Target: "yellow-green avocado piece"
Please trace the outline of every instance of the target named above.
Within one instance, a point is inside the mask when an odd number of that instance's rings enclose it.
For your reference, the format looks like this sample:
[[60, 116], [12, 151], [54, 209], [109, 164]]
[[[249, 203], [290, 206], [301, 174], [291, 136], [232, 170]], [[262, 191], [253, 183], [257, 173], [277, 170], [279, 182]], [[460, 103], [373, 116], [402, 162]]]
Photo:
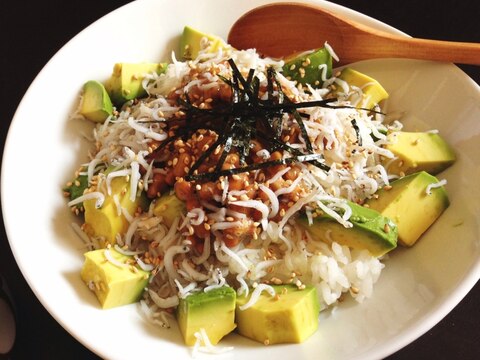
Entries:
[[159, 198], [154, 201], [156, 201], [153, 208], [153, 212], [155, 216], [162, 217], [165, 224], [170, 227], [175, 219], [185, 213], [186, 207], [185, 202], [181, 200], [173, 193], [169, 194], [164, 194]]
[[412, 246], [420, 237], [436, 220], [449, 205], [449, 200], [444, 186], [431, 188], [431, 193], [427, 195], [427, 186], [439, 183], [438, 179], [424, 171], [417, 173], [406, 176], [391, 183], [390, 186], [382, 188], [377, 193], [379, 198], [371, 198], [367, 203], [371, 208], [379, 211], [382, 215], [390, 218], [397, 224], [398, 230], [398, 237], [399, 243], [405, 246]]
[[318, 329], [318, 317], [320, 309], [316, 288], [312, 286], [307, 286], [301, 290], [297, 287], [293, 285], [274, 285], [273, 287], [277, 295], [273, 297], [267, 293], [262, 293], [256, 303], [247, 309], [241, 310], [240, 307], [246, 304], [250, 297], [238, 296], [236, 306], [236, 315], [237, 329], [238, 333], [253, 340], [266, 344], [289, 343], [301, 343], [310, 337]]
[[221, 48], [225, 49], [225, 48], [229, 47], [224, 40], [217, 36], [200, 31], [189, 26], [185, 26], [180, 40], [180, 51], [181, 57], [185, 60], [191, 60], [196, 58], [198, 54], [201, 49], [201, 43], [205, 37], [209, 43], [206, 50], [208, 52], [216, 52]]
[[363, 101], [360, 102], [359, 106], [370, 109], [375, 105], [379, 103], [384, 100], [388, 99], [389, 96], [387, 92], [379, 82], [371, 77], [349, 67], [345, 67], [347, 68], [342, 69], [340, 74], [338, 78], [346, 82], [351, 86], [355, 86], [361, 89], [363, 93]]
[[231, 288], [227, 286], [223, 286], [206, 292], [195, 293], [180, 300], [176, 313], [178, 324], [186, 345], [193, 346], [196, 341], [195, 333], [200, 331], [200, 329], [204, 329], [211, 343], [215, 345], [226, 335], [233, 331], [236, 327], [235, 320], [235, 310], [236, 292]]
[[[452, 165], [456, 159], [455, 153], [448, 143], [437, 133], [421, 132], [410, 132], [396, 131], [387, 135], [388, 142], [385, 148], [393, 153], [398, 159], [394, 160], [388, 167], [389, 173], [400, 175], [410, 174], [422, 171], [435, 175]], [[388, 162], [388, 158], [384, 161]]]
[[311, 52], [302, 54], [285, 59], [285, 64], [283, 67], [283, 74], [292, 81], [296, 81], [301, 84], [310, 84], [312, 87], [317, 88], [322, 86], [324, 80], [321, 78], [327, 79], [331, 77], [332, 73], [332, 57], [329, 51], [325, 48], [321, 48]]
[[348, 200], [348, 204], [352, 211], [352, 214], [349, 219], [353, 226], [350, 229], [345, 227], [332, 217], [318, 209], [314, 214], [313, 224], [309, 226], [307, 217], [303, 215], [298, 218], [299, 224], [309, 231], [313, 238], [328, 242], [333, 241], [359, 250], [366, 249], [374, 256], [379, 257], [396, 248], [397, 244], [398, 231], [395, 223], [389, 218], [373, 209], [362, 206]]
[[83, 87], [83, 94], [79, 112], [82, 115], [86, 118], [92, 121], [102, 123], [113, 113], [113, 106], [110, 98], [104, 86], [99, 81], [91, 80], [85, 83]]
[[161, 74], [166, 71], [167, 64], [163, 63], [116, 63], [114, 66], [113, 71], [110, 77], [105, 83], [105, 87], [112, 100], [116, 105], [120, 106], [127, 101], [145, 96], [146, 92], [142, 85], [142, 82], [146, 74], [154, 73]]
[[[140, 298], [148, 282], [149, 273], [137, 267], [131, 256], [124, 255], [111, 248], [91, 251], [84, 254], [85, 261], [81, 271], [81, 278], [95, 294], [103, 309], [107, 309], [132, 303], [137, 302]], [[114, 264], [107, 259], [104, 251], [109, 251], [111, 256], [119, 263], [125, 265]]]
[[87, 200], [83, 202], [85, 213], [85, 231], [91, 236], [95, 236], [101, 238], [101, 246], [104, 247], [108, 244], [116, 244], [116, 234], [125, 234], [128, 228], [129, 224], [124, 215], [118, 213], [118, 208], [113, 197], [116, 196], [121, 207], [132, 216], [136, 213], [141, 204], [142, 198], [137, 196], [133, 202], [130, 198], [130, 185], [125, 177], [116, 177], [111, 182], [111, 195], [105, 194], [105, 199], [101, 207], [96, 208], [96, 199]]

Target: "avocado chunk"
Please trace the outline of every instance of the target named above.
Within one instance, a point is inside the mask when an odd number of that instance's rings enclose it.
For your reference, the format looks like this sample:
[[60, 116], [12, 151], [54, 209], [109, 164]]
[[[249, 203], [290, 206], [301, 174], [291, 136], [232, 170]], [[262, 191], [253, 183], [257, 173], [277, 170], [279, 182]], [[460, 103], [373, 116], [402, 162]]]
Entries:
[[316, 288], [312, 286], [307, 286], [301, 290], [294, 285], [274, 285], [276, 296], [272, 297], [270, 294], [262, 293], [256, 303], [247, 309], [241, 310], [240, 307], [246, 304], [250, 297], [241, 296], [237, 297], [236, 310], [237, 331], [242, 335], [256, 341], [266, 344], [289, 343], [301, 343], [311, 336], [318, 329], [318, 318], [320, 307], [318, 300]]
[[145, 74], [154, 73], [160, 74], [166, 71], [167, 64], [163, 63], [115, 63], [111, 77], [105, 82], [105, 87], [111, 98], [114, 103], [119, 106], [127, 101], [145, 96], [146, 92], [142, 85]]
[[83, 95], [80, 107], [79, 113], [91, 121], [102, 123], [113, 113], [113, 106], [110, 98], [104, 86], [99, 81], [91, 80], [84, 84], [83, 89]]
[[296, 81], [301, 84], [310, 84], [312, 87], [317, 88], [322, 86], [324, 79], [330, 78], [332, 74], [332, 57], [329, 51], [325, 48], [321, 48], [307, 54], [303, 53], [290, 59], [286, 59], [283, 68], [283, 74], [292, 81]]
[[[95, 294], [103, 309], [107, 309], [132, 303], [137, 302], [140, 298], [148, 282], [149, 273], [137, 267], [133, 258], [122, 254], [111, 248], [90, 251], [84, 254], [85, 261], [81, 271], [81, 278]], [[111, 257], [114, 259], [115, 263], [111, 262], [106, 256], [105, 251], [109, 251]]]
[[201, 44], [205, 38], [209, 43], [207, 47], [207, 52], [216, 52], [221, 48], [225, 49], [229, 46], [220, 37], [202, 32], [189, 26], [185, 26], [180, 40], [180, 54], [184, 60], [190, 60], [195, 59], [198, 55], [199, 51], [202, 49]]
[[352, 211], [352, 215], [349, 219], [353, 226], [350, 229], [345, 227], [332, 217], [318, 209], [314, 214], [313, 224], [309, 225], [305, 214], [298, 218], [299, 224], [309, 231], [313, 238], [328, 242], [336, 242], [359, 250], [366, 249], [374, 256], [379, 257], [396, 248], [397, 242], [398, 232], [396, 224], [389, 218], [370, 208], [364, 207], [352, 202], [348, 201], [348, 204]]
[[377, 193], [379, 198], [371, 198], [367, 203], [371, 208], [379, 211], [382, 215], [390, 218], [397, 224], [398, 230], [398, 237], [399, 243], [405, 246], [412, 246], [420, 237], [436, 220], [449, 205], [449, 200], [446, 191], [443, 186], [430, 189], [431, 194], [427, 194], [427, 187], [432, 184], [438, 184], [440, 180], [424, 171], [423, 171], [406, 176], [391, 183], [390, 186], [382, 188]]
[[456, 156], [453, 150], [450, 146], [439, 134], [426, 132], [407, 132], [400, 131], [391, 133], [387, 135], [388, 144], [384, 147], [391, 151], [398, 159], [394, 161], [389, 165], [388, 169], [390, 173], [400, 175], [410, 174], [422, 171], [435, 175], [452, 165], [456, 161]]
[[196, 341], [195, 333], [200, 331], [201, 327], [204, 329], [211, 343], [215, 345], [226, 335], [233, 331], [236, 327], [235, 320], [235, 308], [236, 292], [230, 287], [226, 286], [214, 289], [207, 292], [201, 292], [190, 295], [180, 301], [176, 311], [178, 324], [186, 345], [193, 346]]
[[173, 193], [171, 194], [165, 194], [156, 200], [153, 210], [154, 215], [159, 217], [160, 216], [162, 217], [165, 224], [170, 227], [175, 219], [185, 213], [186, 207], [185, 202], [181, 200]]
[[[88, 188], [88, 176], [86, 175], [80, 174], [73, 180], [68, 183], [63, 189], [63, 190], [68, 197], [70, 201], [74, 200], [79, 197], [83, 195], [85, 190]], [[83, 208], [83, 204], [74, 205], [77, 209], [82, 210]]]
[[105, 200], [100, 208], [96, 208], [96, 199], [87, 200], [83, 202], [85, 213], [85, 227], [86, 231], [89, 235], [99, 237], [103, 248], [108, 244], [116, 244], [116, 234], [125, 234], [128, 228], [129, 224], [127, 220], [123, 214], [119, 214], [117, 205], [113, 197], [116, 196], [120, 207], [133, 216], [141, 204], [142, 198], [137, 196], [134, 201], [130, 201], [130, 183], [123, 177], [118, 177], [111, 180], [111, 195], [105, 195]]
[[363, 93], [363, 101], [360, 103], [362, 107], [369, 109], [373, 108], [373, 106], [379, 103], [383, 100], [388, 99], [389, 96], [387, 92], [378, 81], [365, 74], [362, 73], [349, 67], [345, 67], [341, 72], [338, 78], [346, 82], [351, 86], [355, 86], [361, 89]]

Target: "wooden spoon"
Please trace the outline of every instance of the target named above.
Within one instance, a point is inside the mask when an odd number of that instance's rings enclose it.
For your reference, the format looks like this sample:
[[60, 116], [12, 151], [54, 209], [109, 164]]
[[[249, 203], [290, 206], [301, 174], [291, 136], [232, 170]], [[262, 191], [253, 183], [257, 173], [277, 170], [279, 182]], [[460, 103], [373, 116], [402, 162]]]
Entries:
[[298, 3], [274, 3], [253, 9], [238, 19], [231, 28], [228, 38], [228, 42], [237, 49], [255, 48], [261, 54], [276, 58], [280, 58], [298, 52], [322, 47], [326, 41], [330, 44], [340, 59], [338, 65], [346, 64], [362, 60], [376, 58], [408, 58], [480, 65], [480, 43], [471, 43], [453, 42], [411, 38], [404, 36], [394, 35], [373, 28], [316, 6]]

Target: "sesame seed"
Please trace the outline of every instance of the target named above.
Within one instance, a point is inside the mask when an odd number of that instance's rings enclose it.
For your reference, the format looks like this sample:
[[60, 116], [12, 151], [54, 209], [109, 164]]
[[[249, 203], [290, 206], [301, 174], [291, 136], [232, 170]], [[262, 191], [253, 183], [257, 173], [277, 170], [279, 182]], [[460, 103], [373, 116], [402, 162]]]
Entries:
[[282, 284], [282, 280], [276, 277], [274, 277], [271, 279], [272, 283], [275, 283], [273, 284], [278, 285]]
[[299, 68], [299, 73], [301, 78], [304, 78], [305, 76], [305, 69], [303, 68]]

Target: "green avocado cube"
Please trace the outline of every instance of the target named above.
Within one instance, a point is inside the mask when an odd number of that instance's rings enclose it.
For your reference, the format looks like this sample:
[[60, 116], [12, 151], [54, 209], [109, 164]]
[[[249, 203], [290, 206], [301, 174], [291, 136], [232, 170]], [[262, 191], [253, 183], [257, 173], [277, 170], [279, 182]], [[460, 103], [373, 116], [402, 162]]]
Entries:
[[[393, 153], [398, 159], [394, 160], [388, 167], [388, 171], [393, 174], [402, 175], [425, 171], [433, 175], [437, 174], [452, 165], [456, 159], [455, 153], [448, 143], [437, 133], [421, 132], [407, 132], [399, 131], [390, 133], [387, 137], [388, 142], [385, 148]], [[385, 160], [387, 163], [390, 159]]]
[[378, 211], [384, 216], [391, 218], [396, 224], [398, 228], [398, 237], [399, 243], [405, 246], [412, 246], [421, 236], [438, 218], [449, 205], [449, 200], [445, 189], [443, 186], [427, 189], [430, 185], [434, 185], [440, 183], [438, 179], [424, 171], [406, 176], [391, 183], [390, 186], [383, 188], [377, 192], [379, 198], [372, 198], [367, 203], [370, 208]]
[[120, 106], [127, 101], [145, 96], [146, 92], [142, 85], [145, 75], [153, 72], [160, 74], [166, 71], [167, 64], [163, 63], [115, 63], [111, 77], [105, 82], [105, 87], [112, 100], [116, 105]]
[[330, 52], [325, 48], [321, 48], [311, 52], [302, 54], [286, 60], [283, 69], [284, 76], [303, 85], [308, 84], [315, 88], [321, 87], [323, 83], [322, 76], [326, 79], [330, 78], [332, 74], [332, 58]]
[[369, 76], [351, 68], [347, 67], [342, 70], [339, 76], [339, 78], [347, 83], [351, 86], [355, 86], [361, 89], [363, 93], [363, 100], [360, 105], [365, 108], [370, 109], [375, 105], [379, 103], [384, 100], [388, 99], [389, 96], [387, 92], [378, 81]]
[[235, 313], [236, 315], [237, 329], [238, 333], [253, 340], [263, 343], [267, 345], [281, 343], [301, 343], [310, 337], [318, 329], [318, 317], [320, 309], [316, 288], [312, 286], [306, 286], [303, 290], [294, 285], [274, 285], [276, 296], [272, 296], [264, 291], [252, 306], [242, 310], [240, 308], [247, 303], [251, 296], [238, 296]]
[[113, 113], [113, 106], [110, 98], [104, 86], [99, 81], [92, 80], [85, 83], [83, 87], [83, 95], [79, 112], [82, 115], [86, 118], [92, 121], [102, 123]]
[[226, 335], [233, 331], [236, 327], [235, 320], [235, 310], [236, 292], [230, 287], [226, 286], [214, 289], [207, 292], [201, 292], [190, 295], [185, 298], [180, 300], [176, 313], [179, 327], [186, 345], [193, 346], [196, 341], [195, 333], [199, 332], [203, 328], [212, 344], [216, 344]]
[[217, 36], [205, 33], [189, 26], [185, 26], [180, 40], [180, 51], [181, 57], [185, 60], [191, 60], [196, 58], [198, 54], [201, 49], [201, 42], [205, 37], [209, 43], [207, 46], [207, 51], [212, 53], [217, 51], [221, 48], [225, 48], [229, 46], [224, 42], [224, 40]]
[[398, 232], [397, 225], [389, 218], [370, 208], [364, 207], [355, 203], [348, 201], [348, 204], [352, 211], [352, 214], [349, 219], [353, 226], [351, 228], [347, 228], [341, 224], [334, 218], [318, 209], [314, 214], [313, 224], [309, 225], [306, 215], [299, 217], [297, 221], [301, 225], [311, 234], [313, 238], [328, 242], [334, 241], [342, 245], [361, 250], [366, 249], [374, 256], [379, 257], [396, 248], [397, 244]]
[[186, 209], [186, 205], [184, 201], [180, 200], [174, 193], [170, 194], [164, 194], [159, 198], [155, 200], [155, 204], [153, 208], [153, 213], [155, 216], [162, 217], [165, 224], [169, 227], [171, 226], [175, 219], [185, 213]]
[[[76, 178], [69, 182], [63, 189], [63, 190], [70, 201], [74, 200], [83, 195], [85, 191], [89, 186], [88, 181], [88, 176], [83, 174], [79, 174]], [[83, 211], [83, 205], [81, 202], [80, 204], [74, 205], [78, 210]]]
[[[139, 301], [142, 294], [148, 283], [149, 273], [137, 267], [131, 256], [124, 255], [111, 248], [107, 250], [103, 249], [91, 251], [84, 254], [85, 261], [81, 271], [81, 278], [95, 294], [103, 309], [107, 309], [132, 303]], [[115, 263], [111, 262], [106, 256], [105, 251], [109, 251]]]
[[[119, 212], [119, 206], [127, 213], [132, 216], [136, 213], [141, 205], [143, 198], [138, 196], [132, 201], [130, 198], [131, 188], [128, 180], [123, 177], [116, 177], [111, 182], [111, 195], [105, 194], [105, 199], [101, 207], [97, 208], [96, 203], [97, 199], [88, 199], [83, 202], [85, 220], [84, 229], [87, 234], [99, 238], [102, 247], [106, 247], [109, 244], [113, 246], [116, 242], [117, 233], [122, 235], [126, 233], [130, 224], [123, 212]], [[118, 202], [118, 205], [114, 198], [116, 195]]]

